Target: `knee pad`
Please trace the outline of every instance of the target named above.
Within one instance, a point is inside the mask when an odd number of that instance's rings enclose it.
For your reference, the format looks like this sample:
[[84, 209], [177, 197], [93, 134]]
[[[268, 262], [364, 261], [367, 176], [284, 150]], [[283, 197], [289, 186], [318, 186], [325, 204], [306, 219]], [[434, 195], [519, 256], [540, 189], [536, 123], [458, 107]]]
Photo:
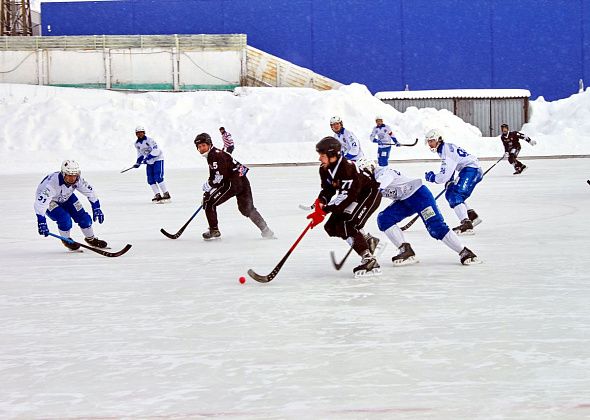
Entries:
[[449, 228], [444, 221], [444, 220], [440, 214], [437, 214], [436, 216], [426, 220], [425, 224], [430, 236], [438, 240], [442, 240], [447, 233], [449, 232]]
[[509, 154], [508, 160], [510, 164], [514, 164], [516, 160], [516, 158], [514, 154]]
[[67, 231], [71, 230], [72, 226], [72, 221], [71, 217], [67, 216], [63, 217], [61, 217], [57, 220], [56, 220], [58, 227], [59, 231]]
[[89, 214], [83, 209], [74, 214], [72, 216], [74, 220], [80, 227], [81, 228], [87, 228], [91, 226], [92, 224], [92, 220]]
[[382, 232], [383, 232], [390, 228], [397, 223], [393, 221], [385, 216], [384, 212], [380, 212], [377, 217], [377, 221], [378, 229]]
[[324, 228], [327, 233], [330, 237], [339, 237], [345, 239], [347, 238], [344, 234], [344, 230], [339, 226], [333, 224], [327, 223], [324, 226]]

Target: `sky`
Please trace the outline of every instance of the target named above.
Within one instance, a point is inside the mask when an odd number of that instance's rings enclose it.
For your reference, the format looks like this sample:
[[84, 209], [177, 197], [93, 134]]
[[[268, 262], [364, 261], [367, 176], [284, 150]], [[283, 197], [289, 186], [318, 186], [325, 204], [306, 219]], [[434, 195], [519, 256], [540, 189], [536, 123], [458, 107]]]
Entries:
[[[402, 143], [412, 143], [417, 137], [419, 141], [415, 147], [404, 147], [393, 151], [392, 160], [437, 159], [423, 143], [425, 133], [432, 128], [441, 129], [446, 141], [460, 145], [469, 152], [485, 159], [502, 156], [503, 148], [499, 138], [482, 137], [480, 131], [445, 110], [411, 108], [402, 113], [376, 99], [363, 85], [353, 84], [331, 91], [317, 91], [305, 88], [238, 88], [233, 92], [159, 92], [135, 93], [28, 85], [0, 84], [0, 153], [7, 157], [0, 170], [5, 173], [47, 172], [58, 169], [62, 160], [70, 159], [78, 160], [83, 170], [109, 169], [117, 171], [130, 166], [136, 160], [134, 127], [144, 124], [148, 135], [155, 139], [164, 153], [166, 168], [204, 168], [204, 162], [197, 154], [192, 141], [198, 133], [209, 132], [217, 146], [223, 145], [218, 129], [222, 125], [232, 134], [236, 143], [235, 158], [245, 164], [297, 163], [316, 162], [315, 143], [330, 133], [329, 119], [336, 114], [343, 119], [344, 126], [355, 133], [367, 155], [376, 157], [376, 145], [368, 141], [375, 117], [380, 114]], [[522, 127], [523, 132], [537, 141], [537, 146], [523, 145], [521, 156], [583, 155], [590, 154], [590, 90], [558, 101], [546, 102], [541, 98], [531, 102], [531, 121]]]

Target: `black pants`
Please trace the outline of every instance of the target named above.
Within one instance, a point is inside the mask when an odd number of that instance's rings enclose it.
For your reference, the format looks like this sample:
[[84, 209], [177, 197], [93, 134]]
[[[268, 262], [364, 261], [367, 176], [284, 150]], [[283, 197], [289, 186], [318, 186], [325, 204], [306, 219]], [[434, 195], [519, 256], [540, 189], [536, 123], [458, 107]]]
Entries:
[[360, 256], [369, 248], [363, 235], [359, 232], [364, 226], [369, 217], [378, 209], [382, 197], [377, 187], [374, 188], [361, 195], [355, 205], [349, 206], [349, 210], [341, 213], [332, 213], [329, 218], [324, 227], [329, 236], [345, 239], [352, 237], [354, 242], [353, 247]]
[[521, 151], [521, 147], [519, 146], [516, 148], [512, 148], [509, 152], [508, 160], [510, 164], [512, 164], [515, 170], [519, 169], [524, 165], [519, 161], [517, 159], [518, 155]]
[[249, 218], [262, 230], [267, 226], [263, 218], [254, 206], [251, 188], [248, 178], [245, 176], [233, 178], [215, 190], [204, 194], [203, 205], [210, 229], [218, 229], [217, 207], [231, 198], [235, 196], [237, 199], [238, 208], [241, 214]]
[[231, 145], [233, 146], [224, 147], [224, 149], [223, 150], [229, 154], [233, 154], [232, 153], [234, 150], [235, 146]]

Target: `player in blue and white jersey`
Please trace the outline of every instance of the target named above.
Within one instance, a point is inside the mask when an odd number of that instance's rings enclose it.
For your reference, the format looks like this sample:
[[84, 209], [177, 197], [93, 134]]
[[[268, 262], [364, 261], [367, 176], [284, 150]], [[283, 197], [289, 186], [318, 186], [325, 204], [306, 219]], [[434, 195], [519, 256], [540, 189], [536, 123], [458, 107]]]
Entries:
[[363, 160], [358, 163], [360, 170], [364, 169], [374, 174], [375, 179], [379, 184], [379, 190], [382, 196], [393, 201], [389, 206], [378, 214], [377, 223], [379, 228], [399, 250], [399, 254], [391, 258], [394, 266], [406, 265], [418, 262], [411, 246], [406, 240], [402, 231], [396, 224], [417, 213], [424, 223], [430, 235], [435, 239], [440, 240], [451, 249], [459, 254], [461, 263], [465, 265], [475, 264], [480, 262], [474, 253], [463, 245], [455, 232], [447, 226], [431, 192], [418, 178], [411, 178], [403, 175], [398, 171], [390, 167], [376, 166], [374, 162], [369, 160]]
[[370, 140], [378, 145], [378, 165], [383, 167], [388, 166], [388, 163], [392, 145], [400, 148], [400, 144], [394, 135], [390, 126], [384, 124], [383, 117], [378, 115], [375, 119], [376, 125], [373, 129], [370, 135]]
[[171, 197], [164, 181], [164, 156], [154, 139], [145, 135], [145, 128], [142, 126], [137, 126], [135, 132], [137, 139], [134, 146], [137, 150], [137, 160], [134, 166], [137, 169], [142, 163], [146, 163], [146, 168], [147, 182], [151, 187], [155, 195], [151, 202], [160, 203], [169, 202]]
[[[442, 159], [440, 171], [436, 175], [433, 171], [425, 172], [425, 181], [446, 185], [445, 197], [459, 219], [460, 225], [452, 229], [459, 234], [473, 234], [473, 227], [481, 222], [476, 212], [467, 205], [466, 201], [472, 193], [475, 187], [481, 180], [483, 176], [483, 172], [477, 158], [460, 147], [450, 143], [445, 143], [439, 130], [433, 129], [428, 132], [425, 137], [425, 142], [433, 153], [437, 153]], [[454, 180], [454, 173], [458, 172], [458, 178]]]
[[340, 142], [343, 156], [348, 160], [355, 162], [360, 159], [365, 158], [361, 148], [360, 143], [353, 132], [344, 128], [342, 120], [340, 116], [335, 116], [330, 119], [330, 126], [335, 135], [334, 137]]
[[[85, 241], [90, 245], [99, 248], [105, 248], [108, 243], [95, 237], [92, 225], [93, 220], [102, 224], [104, 220], [104, 215], [101, 209], [99, 200], [92, 186], [82, 178], [79, 164], [72, 160], [66, 160], [62, 163], [61, 171], [49, 174], [40, 183], [36, 191], [36, 197], [34, 208], [37, 217], [39, 234], [47, 236], [49, 231], [46, 221], [46, 216], [57, 223], [58, 229], [61, 236], [70, 238], [70, 231], [72, 227], [72, 219], [79, 225], [85, 237]], [[90, 202], [93, 212], [93, 218], [87, 213], [74, 193], [77, 190], [86, 196]], [[67, 248], [74, 250], [80, 248], [79, 244], [62, 241]]]

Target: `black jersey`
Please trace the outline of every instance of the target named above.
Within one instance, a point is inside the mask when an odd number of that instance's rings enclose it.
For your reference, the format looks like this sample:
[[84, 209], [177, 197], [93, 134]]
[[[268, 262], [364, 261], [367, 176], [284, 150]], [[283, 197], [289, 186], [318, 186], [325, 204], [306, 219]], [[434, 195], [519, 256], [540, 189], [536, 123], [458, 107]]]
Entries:
[[500, 135], [504, 146], [505, 152], [509, 152], [513, 149], [521, 149], [520, 140], [524, 140], [529, 141], [529, 138], [522, 133], [517, 131], [510, 131], [509, 133]]
[[217, 188], [230, 182], [235, 179], [246, 175], [248, 168], [238, 162], [229, 154], [212, 146], [208, 154], [207, 159], [209, 170], [209, 175], [208, 182], [212, 188]]
[[321, 191], [318, 198], [328, 205], [323, 208], [325, 212], [342, 213], [352, 202], [358, 202], [363, 199], [373, 191], [378, 188], [378, 184], [373, 177], [368, 171], [360, 171], [354, 163], [341, 156], [337, 162], [330, 168], [320, 167]]

